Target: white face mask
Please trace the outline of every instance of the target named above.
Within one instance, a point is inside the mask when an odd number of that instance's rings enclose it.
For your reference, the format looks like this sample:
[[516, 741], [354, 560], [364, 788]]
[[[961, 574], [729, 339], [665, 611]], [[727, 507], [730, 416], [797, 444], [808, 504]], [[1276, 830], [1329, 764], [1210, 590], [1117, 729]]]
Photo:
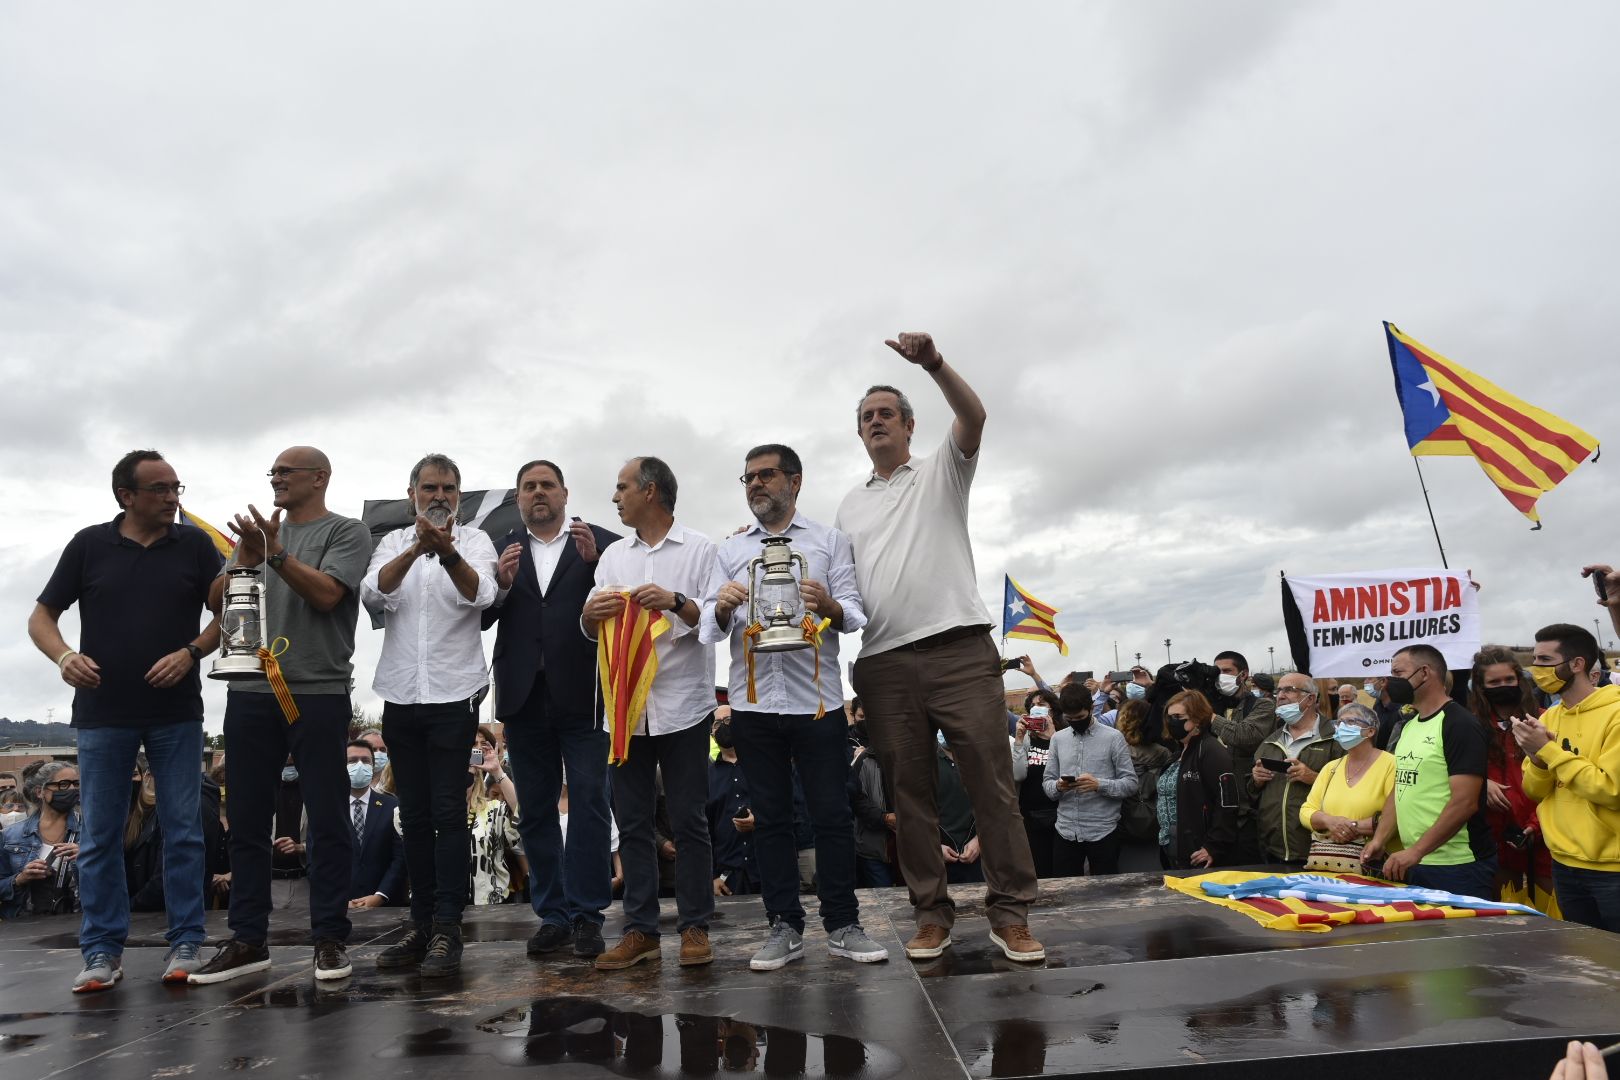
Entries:
[[1223, 673], [1218, 676], [1217, 687], [1220, 693], [1229, 697], [1236, 696], [1239, 689], [1239, 682], [1236, 676], [1228, 673]]
[[26, 813], [22, 811], [15, 811], [10, 813], [0, 814], [0, 827], [8, 827], [13, 824], [26, 818]]

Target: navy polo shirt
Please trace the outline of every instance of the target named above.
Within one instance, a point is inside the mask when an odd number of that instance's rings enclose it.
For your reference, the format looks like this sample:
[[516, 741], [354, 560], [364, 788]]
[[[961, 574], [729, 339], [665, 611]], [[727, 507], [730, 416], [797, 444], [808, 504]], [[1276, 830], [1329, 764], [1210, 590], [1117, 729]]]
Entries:
[[79, 604], [81, 629], [78, 651], [98, 664], [102, 683], [95, 689], [76, 688], [72, 719], [75, 727], [141, 727], [159, 723], [203, 719], [199, 663], [175, 686], [159, 690], [146, 682], [145, 675], [158, 660], [197, 638], [211, 585], [224, 563], [207, 534], [192, 525], [174, 525], [148, 548], [120, 534], [121, 514], [111, 522], [84, 528], [70, 540], [37, 602], [59, 612]]

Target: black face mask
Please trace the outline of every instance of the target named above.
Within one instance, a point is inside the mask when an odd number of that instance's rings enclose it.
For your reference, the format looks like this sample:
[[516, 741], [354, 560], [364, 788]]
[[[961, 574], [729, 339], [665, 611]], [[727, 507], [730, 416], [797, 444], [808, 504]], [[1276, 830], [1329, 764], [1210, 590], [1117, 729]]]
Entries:
[[1522, 696], [1522, 692], [1519, 685], [1509, 685], [1483, 688], [1484, 698], [1491, 704], [1497, 706], [1512, 706], [1520, 703]]
[[78, 789], [68, 789], [60, 791], [52, 792], [49, 797], [48, 802], [52, 809], [58, 813], [65, 815], [70, 813], [79, 803], [80, 793]]
[[730, 722], [723, 722], [714, 728], [713, 737], [716, 745], [723, 750], [734, 748], [734, 741]]
[[1391, 676], [1387, 679], [1386, 688], [1386, 693], [1393, 704], [1400, 706], [1412, 705], [1415, 700], [1415, 689], [1410, 680], [1401, 677]]

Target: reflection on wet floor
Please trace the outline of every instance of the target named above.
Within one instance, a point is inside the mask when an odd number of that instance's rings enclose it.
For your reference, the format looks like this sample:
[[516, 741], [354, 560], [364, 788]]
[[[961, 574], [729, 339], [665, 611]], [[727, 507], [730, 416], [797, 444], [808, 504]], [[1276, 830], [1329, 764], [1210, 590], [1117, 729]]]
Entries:
[[378, 1055], [389, 1060], [485, 1054], [506, 1065], [594, 1064], [629, 1077], [706, 1077], [720, 1070], [730, 1073], [758, 1073], [778, 1077], [836, 1077], [871, 1080], [900, 1072], [901, 1059], [882, 1047], [843, 1036], [812, 1034], [780, 1026], [757, 1024], [734, 1018], [688, 1014], [654, 1015], [616, 1010], [599, 1001], [576, 997], [544, 998], [477, 1023], [476, 1030], [486, 1039], [458, 1035], [446, 1026], [411, 1035]]

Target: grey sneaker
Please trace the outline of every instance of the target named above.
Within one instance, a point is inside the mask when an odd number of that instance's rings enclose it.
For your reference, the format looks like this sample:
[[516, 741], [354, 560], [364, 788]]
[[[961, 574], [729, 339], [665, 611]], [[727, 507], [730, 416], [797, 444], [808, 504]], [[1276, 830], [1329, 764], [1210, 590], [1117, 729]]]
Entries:
[[848, 958], [859, 963], [875, 963], [887, 961], [889, 957], [888, 951], [882, 946], [871, 940], [859, 923], [854, 923], [829, 933], [829, 953], [833, 956]]
[[76, 994], [110, 989], [122, 978], [121, 957], [99, 951], [86, 959], [85, 966], [72, 985], [72, 992]]
[[783, 920], [774, 918], [771, 925], [771, 933], [766, 943], [751, 959], [750, 968], [755, 971], [770, 971], [779, 969], [792, 961], [802, 959], [804, 953], [802, 936]]
[[193, 942], [182, 942], [172, 947], [168, 953], [167, 965], [162, 976], [162, 981], [166, 983], [188, 983], [190, 974], [201, 968], [203, 964], [201, 957], [201, 943]]

